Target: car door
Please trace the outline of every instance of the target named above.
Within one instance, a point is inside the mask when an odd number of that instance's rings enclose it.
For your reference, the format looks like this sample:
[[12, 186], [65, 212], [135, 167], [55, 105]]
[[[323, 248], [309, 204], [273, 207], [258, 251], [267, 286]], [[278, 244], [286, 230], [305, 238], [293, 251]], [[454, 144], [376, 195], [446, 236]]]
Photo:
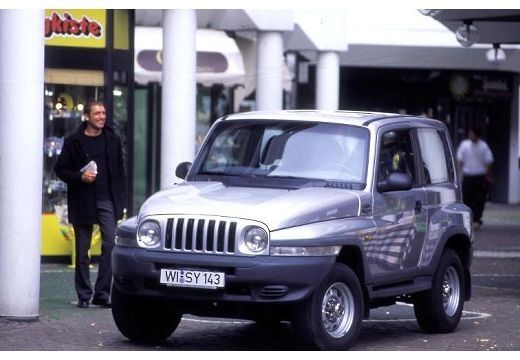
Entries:
[[[412, 128], [397, 127], [384, 127], [378, 132], [376, 162], [373, 190], [373, 218], [377, 229], [376, 236], [365, 241], [364, 248], [369, 269], [372, 279], [377, 283], [405, 280], [412, 277], [417, 268], [425, 236], [427, 220], [425, 209], [426, 199], [425, 191], [418, 180], [416, 152], [417, 146]], [[394, 191], [382, 191], [380, 185], [392, 172], [402, 172], [409, 175], [412, 180], [412, 188], [408, 190]]]
[[419, 261], [419, 267], [423, 268], [430, 265], [434, 252], [438, 249], [438, 245], [441, 240], [441, 236], [447, 228], [451, 225], [452, 221], [450, 214], [450, 210], [445, 207], [457, 201], [457, 188], [455, 178], [456, 175], [454, 162], [446, 132], [439, 128], [425, 127], [416, 129], [419, 151], [423, 173], [422, 180], [426, 195], [427, 205], [428, 231], [425, 237], [425, 241]]

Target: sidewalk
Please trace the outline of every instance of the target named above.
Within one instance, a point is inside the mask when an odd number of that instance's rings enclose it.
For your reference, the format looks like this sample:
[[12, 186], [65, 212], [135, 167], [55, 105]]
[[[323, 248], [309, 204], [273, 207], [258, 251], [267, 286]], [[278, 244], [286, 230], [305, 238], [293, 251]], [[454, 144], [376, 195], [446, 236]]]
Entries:
[[[65, 264], [42, 264], [41, 269], [40, 309], [38, 321], [29, 322], [11, 321], [0, 317], [0, 350], [142, 350], [153, 350], [148, 348], [130, 344], [118, 331], [113, 321], [110, 309], [94, 308], [80, 309], [70, 303], [76, 300], [73, 283], [74, 271]], [[484, 271], [497, 272], [502, 271], [500, 258], [495, 256], [520, 254], [520, 205], [511, 205], [487, 203], [483, 219], [484, 224], [480, 230], [475, 233], [475, 258], [472, 272], [476, 273]], [[520, 256], [508, 260], [520, 265]], [[91, 270], [91, 278], [95, 280], [96, 268]], [[486, 251], [496, 252], [491, 258]], [[514, 270], [520, 272], [516, 266]]]
[[501, 204], [497, 203], [487, 202], [485, 208], [483, 215], [484, 226], [488, 224], [499, 225], [507, 225], [520, 226], [520, 204], [511, 205], [507, 204]]
[[478, 258], [479, 251], [520, 251], [520, 205], [514, 205], [491, 203], [488, 202], [483, 213], [483, 225], [480, 230], [475, 232], [475, 238], [474, 249]]

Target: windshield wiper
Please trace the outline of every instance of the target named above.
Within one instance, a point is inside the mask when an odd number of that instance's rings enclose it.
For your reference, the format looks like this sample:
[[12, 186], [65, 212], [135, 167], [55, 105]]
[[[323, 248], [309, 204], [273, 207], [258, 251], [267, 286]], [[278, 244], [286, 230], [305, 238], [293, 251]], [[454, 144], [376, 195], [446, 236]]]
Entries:
[[195, 174], [196, 175], [202, 175], [213, 176], [211, 175], [220, 176], [242, 176], [242, 174], [230, 173], [222, 171], [202, 171]]

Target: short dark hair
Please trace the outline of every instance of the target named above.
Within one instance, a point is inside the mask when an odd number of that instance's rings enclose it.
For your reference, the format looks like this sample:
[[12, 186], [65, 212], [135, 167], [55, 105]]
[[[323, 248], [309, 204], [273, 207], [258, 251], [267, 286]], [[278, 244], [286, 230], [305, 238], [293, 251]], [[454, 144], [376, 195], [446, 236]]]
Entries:
[[469, 130], [472, 131], [479, 139], [482, 135], [482, 130], [479, 126], [473, 125], [472, 125]]
[[83, 111], [84, 114], [90, 114], [91, 108], [94, 106], [101, 106], [105, 107], [104, 103], [100, 101], [96, 100], [88, 100], [85, 105]]

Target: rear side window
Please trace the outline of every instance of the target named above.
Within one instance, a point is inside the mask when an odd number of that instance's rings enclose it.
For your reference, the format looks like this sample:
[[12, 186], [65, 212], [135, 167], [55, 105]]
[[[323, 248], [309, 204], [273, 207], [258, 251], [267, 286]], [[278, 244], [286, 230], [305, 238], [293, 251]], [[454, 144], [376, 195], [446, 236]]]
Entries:
[[418, 137], [425, 174], [426, 184], [436, 184], [451, 181], [453, 177], [453, 168], [449, 157], [447, 144], [445, 138], [441, 132], [434, 129], [418, 129], [417, 133]]

